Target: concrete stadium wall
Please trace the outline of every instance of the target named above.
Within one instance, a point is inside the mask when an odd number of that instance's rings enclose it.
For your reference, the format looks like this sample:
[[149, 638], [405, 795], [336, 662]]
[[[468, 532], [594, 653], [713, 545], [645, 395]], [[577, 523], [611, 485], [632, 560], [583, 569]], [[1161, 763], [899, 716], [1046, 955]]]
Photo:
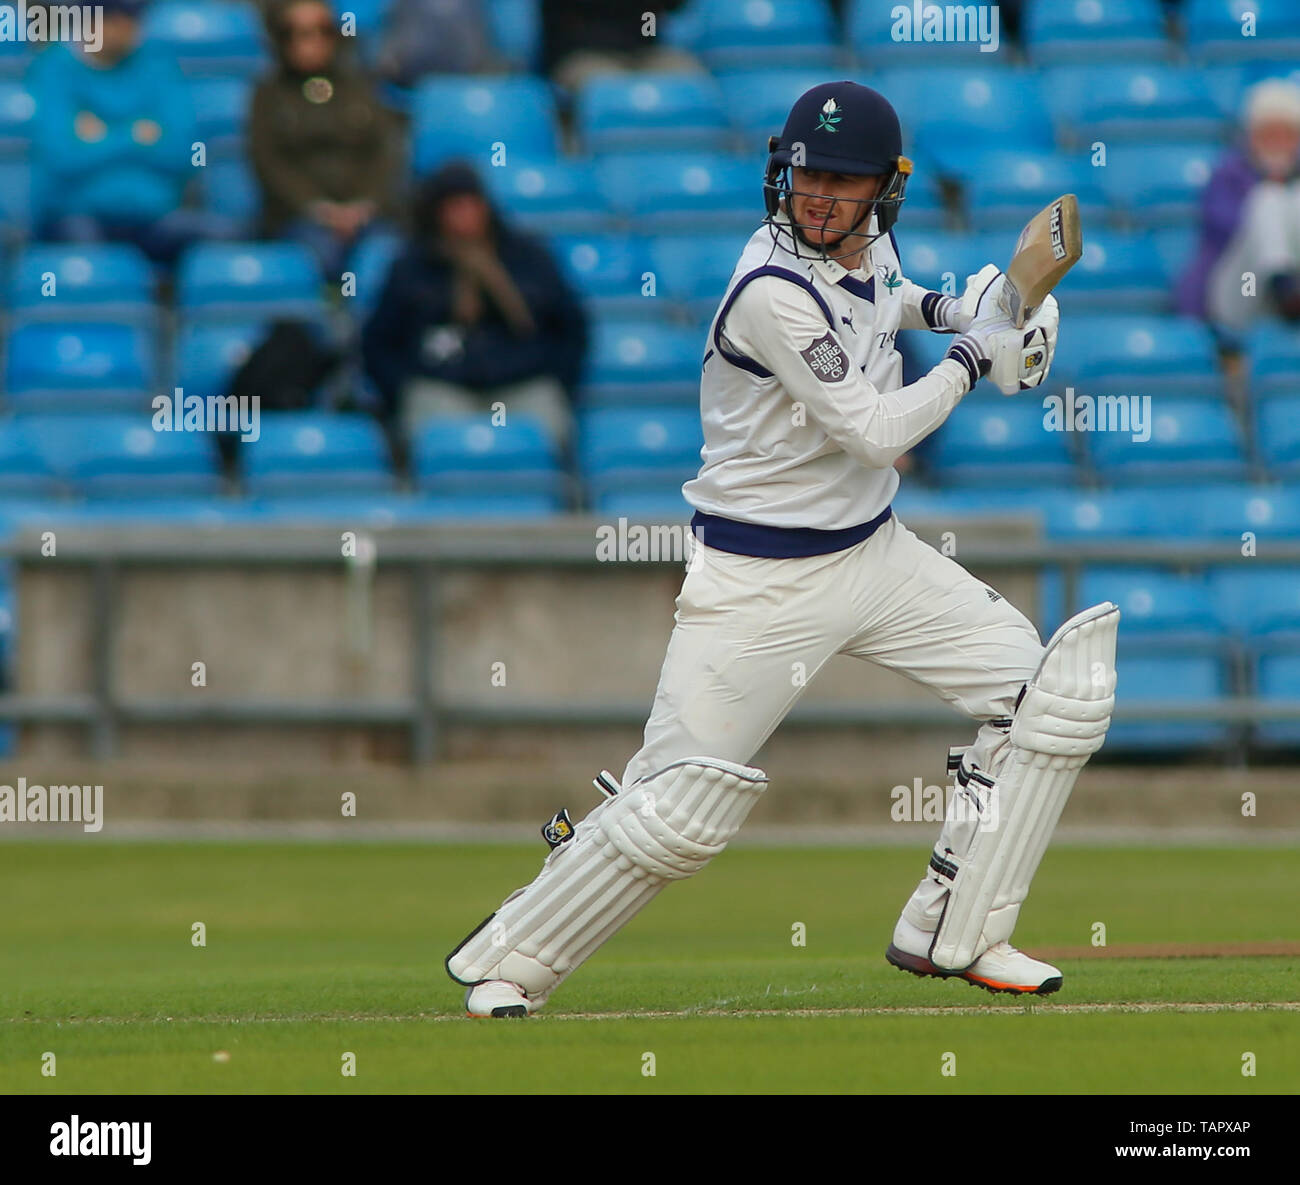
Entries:
[[[378, 705], [414, 695], [419, 675], [412, 662], [420, 613], [438, 623], [434, 659], [428, 675], [442, 704], [454, 707], [534, 707], [566, 701], [597, 713], [614, 704], [650, 706], [669, 633], [682, 567], [636, 563], [450, 571], [439, 577], [429, 606], [420, 605], [409, 572], [385, 564], [385, 549], [408, 547], [419, 539], [408, 531], [369, 532], [378, 550], [368, 594], [360, 594], [339, 552], [341, 528], [292, 532], [295, 553], [340, 558], [323, 566], [269, 566], [257, 560], [197, 561], [195, 533], [118, 531], [107, 549], [103, 532], [92, 536], [96, 552], [166, 551], [169, 536], [190, 557], [120, 567], [114, 598], [113, 696], [187, 704], [297, 700], [322, 707], [347, 698]], [[42, 557], [32, 545], [20, 550], [15, 691], [27, 697], [90, 696], [95, 688], [96, 621], [102, 592], [84, 558], [90, 537], [60, 533], [56, 558]], [[135, 763], [187, 761], [323, 765], [404, 762], [410, 753], [406, 731], [395, 724], [323, 726], [307, 722], [281, 725], [123, 723], [117, 755]], [[885, 779], [927, 769], [941, 775], [943, 749], [969, 739], [970, 730], [955, 712], [950, 727], [814, 729], [794, 724], [781, 730], [759, 757], [814, 777], [870, 768]], [[439, 752], [444, 761], [580, 762], [620, 768], [639, 742], [639, 725], [449, 725], [441, 731]], [[843, 657], [832, 660], [804, 694], [807, 705], [918, 706], [947, 713], [931, 693], [890, 672]], [[42, 761], [88, 755], [88, 730], [59, 722], [23, 725], [20, 759]], [[963, 523], [958, 547], [1033, 540], [1033, 525], [1012, 520]], [[1034, 618], [1037, 582], [1031, 572], [990, 569], [977, 572]], [[595, 521], [576, 519], [529, 529], [560, 551], [595, 546]], [[226, 527], [209, 535], [213, 549], [255, 549], [269, 537], [262, 531]], [[914, 529], [937, 545], [942, 528], [921, 523]], [[191, 685], [193, 663], [206, 664], [206, 686]]]

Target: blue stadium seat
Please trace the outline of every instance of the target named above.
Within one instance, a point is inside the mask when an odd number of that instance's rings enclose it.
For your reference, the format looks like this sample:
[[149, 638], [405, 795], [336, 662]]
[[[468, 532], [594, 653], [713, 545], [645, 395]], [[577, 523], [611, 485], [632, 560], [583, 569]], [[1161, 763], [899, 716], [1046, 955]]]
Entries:
[[[1018, 150], [1050, 151], [1054, 146], [1051, 125], [1042, 116], [1044, 100], [1037, 74], [1013, 68], [991, 68], [984, 64], [968, 66], [899, 68], [882, 71], [871, 84], [888, 97], [897, 110], [904, 129], [910, 129], [918, 149], [931, 158], [943, 174], [963, 179], [975, 176], [988, 152], [1013, 146]], [[935, 95], [943, 95], [943, 103], [936, 103]]]
[[1188, 144], [1134, 143], [1107, 145], [1105, 167], [1098, 167], [1098, 178], [1112, 205], [1142, 227], [1161, 227], [1180, 224], [1189, 225], [1196, 219], [1200, 195], [1224, 149], [1213, 143]]
[[243, 321], [274, 316], [315, 318], [321, 314], [321, 278], [315, 258], [305, 246], [288, 242], [200, 243], [189, 248], [180, 259], [177, 283], [177, 306], [182, 316], [191, 319], [235, 319]]
[[[11, 78], [20, 79], [25, 76], [33, 56], [32, 42], [19, 41], [15, 38], [0, 39], [0, 78]], [[12, 0], [1, 7], [9, 8], [11, 12], [16, 11], [14, 2]]]
[[685, 303], [695, 315], [711, 317], [720, 303], [746, 241], [743, 234], [710, 234], [659, 236], [650, 242], [650, 259], [660, 296]]
[[1060, 138], [1086, 146], [1096, 141], [1143, 140], [1163, 143], [1175, 139], [1197, 140], [1217, 137], [1224, 129], [1224, 122], [1204, 81], [1194, 69], [1165, 62], [1057, 66], [1045, 72], [1042, 87]]
[[1163, 16], [1158, 0], [1035, 0], [1025, 10], [1022, 39], [1030, 59], [1037, 65], [1088, 60], [1106, 62], [1132, 57], [1149, 58], [1172, 52], [1172, 45], [1165, 36]]
[[583, 233], [604, 229], [611, 218], [602, 210], [592, 208], [600, 199], [594, 168], [587, 162], [557, 161], [517, 164], [511, 167], [489, 169], [486, 175], [488, 186], [497, 204], [511, 221], [524, 228], [545, 235], [568, 232]]
[[1209, 587], [1222, 627], [1237, 636], [1258, 642], [1265, 647], [1281, 643], [1292, 644], [1300, 639], [1300, 567], [1269, 565], [1264, 561], [1251, 557], [1234, 564], [1214, 567], [1209, 572]]
[[664, 153], [613, 154], [596, 159], [599, 187], [609, 207], [630, 220], [641, 233], [737, 228], [755, 229], [763, 217], [761, 168], [750, 159], [739, 159], [717, 153]]
[[62, 491], [57, 471], [41, 447], [41, 440], [29, 427], [31, 417], [0, 419], [0, 498], [8, 499], [23, 498], [37, 499], [58, 497]]
[[1257, 439], [1261, 457], [1272, 473], [1279, 476], [1294, 476], [1300, 473], [1300, 382], [1293, 396], [1276, 396], [1262, 400], [1257, 407]]
[[[1187, 49], [1196, 62], [1246, 60], [1262, 57], [1285, 59], [1300, 56], [1300, 11], [1291, 0], [1187, 0], [1185, 14]], [[1253, 31], [1248, 33], [1245, 15], [1253, 15]]]
[[143, 23], [143, 39], [169, 49], [182, 70], [191, 77], [207, 77], [236, 74], [251, 76], [262, 72], [269, 60], [263, 26], [256, 7], [241, 0], [171, 0], [167, 3], [151, 5], [145, 12]]
[[1226, 120], [1237, 120], [1241, 115], [1245, 92], [1249, 83], [1251, 68], [1245, 63], [1214, 63], [1202, 65], [1200, 71], [1202, 79], [1220, 116]]
[[[897, 5], [875, 0], [850, 0], [846, 22], [848, 46], [868, 66], [886, 66], [898, 63], [937, 62], [950, 64], [958, 61], [978, 66], [986, 65], [1000, 54], [981, 52], [978, 36], [981, 29], [992, 31], [992, 20], [997, 18], [998, 46], [1002, 57], [1006, 56], [1008, 41], [1005, 25], [1001, 22], [1004, 7], [986, 0], [974, 0], [968, 4], [948, 6], [925, 4], [923, 10], [935, 7], [961, 15], [965, 23], [967, 10], [975, 9], [976, 26], [953, 24], [951, 39], [945, 24], [943, 39], [925, 40], [925, 18], [919, 33], [913, 26], [914, 4]], [[903, 20], [895, 12], [897, 8], [904, 8]]]
[[151, 334], [138, 327], [111, 323], [56, 323], [38, 322], [20, 326], [10, 335], [6, 360], [7, 406], [15, 412], [57, 412], [134, 410], [147, 403], [152, 392], [156, 364], [156, 344]]
[[13, 263], [9, 281], [8, 303], [11, 310], [23, 319], [108, 319], [146, 326], [155, 325], [158, 310], [154, 302], [154, 274], [148, 259], [137, 247], [127, 244], [89, 244], [81, 245], [31, 244], [20, 251]]
[[1077, 265], [1062, 280], [1056, 292], [1057, 299], [1067, 312], [1166, 312], [1171, 306], [1172, 294], [1158, 250], [1149, 235], [1117, 232], [1089, 227], [1084, 236], [1084, 253]]
[[804, 93], [827, 80], [825, 72], [817, 69], [774, 66], [766, 68], [744, 68], [719, 74], [718, 80], [722, 93], [727, 117], [746, 143], [765, 151], [768, 137], [781, 132], [793, 103]]
[[996, 515], [1030, 519], [1041, 528], [1045, 521], [1042, 490], [1030, 487], [974, 486], [969, 487], [918, 489], [911, 481], [904, 481], [894, 504], [904, 515], [917, 517], [982, 516]]
[[375, 421], [363, 415], [305, 412], [273, 412], [260, 415], [260, 439], [240, 443], [243, 484], [248, 494], [261, 498], [293, 494], [353, 492], [389, 492], [396, 488], [387, 441]]
[[1270, 395], [1300, 395], [1300, 328], [1274, 321], [1260, 323], [1251, 331], [1247, 343], [1250, 372], [1250, 386], [1252, 397], [1257, 399]]
[[[922, 330], [904, 332], [896, 341], [896, 346], [904, 354], [905, 364], [909, 359], [915, 371], [907, 370], [907, 377], [914, 381], [937, 365], [946, 355], [955, 340], [953, 335]], [[983, 397], [984, 389], [978, 385], [976, 390], [967, 396], [967, 400]]]
[[645, 240], [623, 234], [590, 233], [555, 236], [550, 242], [557, 261], [579, 292], [601, 316], [616, 315], [654, 317], [666, 311], [667, 301], [662, 293], [653, 298], [642, 294], [643, 277], [652, 268]]
[[833, 59], [834, 30], [832, 16], [826, 0], [697, 0], [693, 6], [691, 35], [686, 47], [697, 53], [712, 71], [765, 64], [787, 66], [829, 67]]
[[414, 168], [418, 174], [426, 174], [451, 158], [467, 158], [483, 175], [494, 166], [494, 144], [506, 145], [506, 167], [556, 159], [558, 151], [557, 120], [554, 98], [548, 85], [536, 76], [493, 77], [448, 75], [424, 78], [413, 91], [411, 112]]
[[616, 407], [629, 405], [696, 404], [698, 397], [701, 363], [706, 343], [695, 329], [650, 320], [598, 320], [593, 328], [582, 389], [582, 399], [588, 407]]
[[229, 395], [232, 378], [266, 334], [266, 326], [258, 322], [189, 325], [183, 326], [177, 336], [173, 369], [175, 383], [187, 394], [207, 397]]
[[1151, 496], [1161, 498], [1176, 517], [1170, 525], [1170, 533], [1193, 533], [1206, 538], [1231, 538], [1241, 541], [1244, 532], [1255, 533], [1257, 543], [1266, 545], [1272, 541], [1300, 539], [1300, 488], [1249, 483], [1233, 484], [1207, 484], [1202, 482], [1186, 488], [1155, 490], [1150, 491]]
[[1018, 229], [976, 233], [925, 230], [914, 232], [901, 225], [901, 218], [896, 238], [903, 274], [914, 282], [933, 290], [944, 291], [960, 298], [965, 289], [967, 277], [992, 261], [1004, 266], [1014, 245]]
[[0, 234], [11, 239], [25, 236], [29, 232], [32, 216], [32, 186], [31, 167], [26, 160], [0, 160]]
[[566, 512], [566, 496], [559, 485], [560, 479], [557, 474], [555, 489], [550, 492], [521, 492], [510, 494], [489, 493], [430, 495], [421, 499], [422, 511], [439, 520], [449, 521], [488, 520], [506, 520], [512, 522], [522, 519], [542, 518]]
[[353, 315], [364, 317], [373, 309], [382, 292], [392, 265], [405, 246], [404, 240], [396, 233], [380, 231], [366, 236], [354, 250], [347, 263], [346, 270], [352, 272], [355, 279], [354, 302], [350, 302]]
[[679, 483], [668, 477], [662, 487], [625, 490], [616, 488], [604, 490], [594, 501], [592, 509], [598, 513], [614, 517], [625, 517], [631, 521], [646, 524], [688, 522], [695, 511], [684, 499]]
[[726, 150], [730, 136], [730, 126], [721, 91], [711, 76], [692, 73], [638, 73], [627, 75], [603, 75], [590, 79], [576, 95], [576, 124], [585, 147], [592, 152], [688, 150]]
[[1054, 151], [1009, 151], [995, 150], [980, 159], [968, 182], [967, 199], [972, 225], [979, 228], [1009, 227], [1019, 231], [1031, 217], [1061, 194], [1074, 193], [1079, 199], [1081, 216], [1091, 235], [1098, 222], [1110, 217], [1109, 204], [1095, 171], [1086, 159]]
[[23, 422], [49, 467], [76, 495], [89, 498], [132, 499], [213, 497], [221, 492], [215, 445], [207, 432], [156, 431], [150, 413], [128, 415], [28, 416]]
[[32, 124], [36, 116], [36, 100], [21, 81], [0, 79], [0, 158], [12, 159], [25, 157], [30, 144]]
[[1073, 483], [1078, 477], [1064, 432], [1045, 431], [1041, 406], [1036, 402], [979, 400], [961, 404], [936, 434], [931, 458], [936, 474], [945, 484], [962, 485], [1037, 487], [1047, 483]]
[[420, 425], [411, 442], [411, 471], [417, 487], [422, 492], [444, 496], [512, 498], [526, 496], [549, 498], [552, 505], [562, 505], [567, 483], [559, 465], [554, 444], [542, 422], [526, 415], [510, 414], [504, 425], [493, 425], [486, 415], [436, 417]]
[[579, 419], [578, 460], [592, 503], [598, 506], [606, 493], [615, 490], [652, 492], [661, 495], [697, 475], [703, 441], [698, 411], [681, 408], [600, 408], [584, 411]]
[[1229, 726], [1212, 722], [1139, 722], [1126, 719], [1126, 707], [1131, 704], [1176, 701], [1203, 702], [1219, 699], [1229, 691], [1229, 683], [1224, 659], [1212, 654], [1183, 655], [1162, 652], [1148, 653], [1124, 645], [1126, 622], [1120, 626], [1121, 649], [1117, 664], [1119, 673], [1115, 709], [1106, 740], [1106, 751], [1112, 753], [1192, 749], [1201, 750], [1220, 747], [1232, 736]]
[[1041, 493], [1049, 537], [1060, 539], [1124, 539], [1161, 533], [1163, 524], [1160, 517], [1150, 514], [1151, 508], [1146, 499], [1137, 496], [1138, 491], [1088, 491], [1048, 490]]
[[1190, 265], [1196, 250], [1198, 235], [1196, 228], [1188, 226], [1161, 227], [1148, 228], [1145, 233], [1150, 239], [1160, 258], [1164, 277], [1171, 290], [1175, 288]]
[[261, 209], [261, 192], [247, 161], [237, 159], [219, 159], [202, 169], [201, 186], [205, 208], [237, 220], [250, 234]]
[[149, 526], [166, 525], [219, 526], [257, 522], [260, 518], [255, 505], [250, 500], [210, 497], [186, 498], [163, 497], [111, 498], [44, 504], [35, 521], [60, 526], [90, 527], [100, 524]]
[[[1300, 702], [1300, 652], [1265, 653], [1259, 657], [1256, 676], [1258, 696], [1268, 701]], [[1290, 721], [1258, 722], [1254, 727], [1254, 740], [1262, 746], [1295, 748], [1300, 745], [1300, 722]]]
[[444, 520], [536, 517], [554, 514], [563, 509], [553, 496], [529, 494], [424, 495], [359, 493], [347, 495], [317, 495], [257, 499], [256, 503], [261, 519], [274, 523], [347, 524], [380, 529], [396, 526], [427, 524]]
[[1062, 326], [1050, 381], [1059, 390], [1071, 382], [1081, 393], [1098, 394], [1150, 395], [1159, 399], [1221, 394], [1223, 389], [1213, 337], [1202, 322], [1173, 316], [1092, 314], [1075, 316]]
[[251, 98], [252, 80], [245, 77], [192, 78], [190, 85], [197, 122], [199, 139], [206, 145], [208, 162], [240, 156], [244, 149], [245, 129]]
[[354, 19], [353, 32], [345, 35], [356, 37], [360, 42], [364, 57], [365, 50], [373, 48], [374, 39], [381, 35], [393, 4], [393, 0], [341, 0], [336, 9], [340, 21], [346, 14], [351, 13]]
[[1222, 401], [1158, 398], [1153, 400], [1149, 440], [1134, 440], [1131, 433], [1120, 431], [1094, 431], [1086, 434], [1092, 462], [1107, 480], [1117, 482], [1177, 482], [1203, 478], [1207, 480], [1243, 480], [1247, 475], [1241, 431], [1227, 406]]
[[1114, 602], [1121, 610], [1121, 633], [1127, 643], [1166, 642], [1184, 647], [1202, 645], [1217, 646], [1225, 636], [1207, 584], [1203, 578], [1174, 574], [1165, 569], [1122, 566], [1097, 566], [1084, 569], [1079, 584], [1077, 609], [1107, 600]]
[[534, 73], [540, 66], [541, 29], [539, 0], [487, 0], [486, 9], [489, 30], [499, 51], [514, 69]]
[[905, 200], [900, 212], [898, 225], [904, 230], [916, 229], [921, 230], [942, 228], [949, 223], [949, 215], [937, 174], [924, 159], [914, 160], [915, 171], [908, 181], [905, 194]]

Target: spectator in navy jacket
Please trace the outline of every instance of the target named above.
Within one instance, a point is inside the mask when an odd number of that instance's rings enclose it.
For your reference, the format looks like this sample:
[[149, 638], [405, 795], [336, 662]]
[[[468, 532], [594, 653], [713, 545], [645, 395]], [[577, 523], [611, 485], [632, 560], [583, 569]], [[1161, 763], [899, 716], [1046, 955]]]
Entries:
[[38, 236], [52, 240], [134, 242], [156, 261], [171, 262], [183, 246], [195, 238], [235, 233], [233, 221], [219, 214], [182, 207], [188, 184], [196, 177], [191, 155], [197, 129], [188, 85], [167, 52], [140, 40], [141, 0], [103, 0], [102, 45], [97, 53], [85, 45], [56, 44], [35, 58], [26, 78], [38, 111], [33, 142], [33, 202]]
[[1275, 314], [1291, 321], [1300, 320], [1300, 86], [1276, 78], [1255, 85], [1247, 97], [1245, 144], [1228, 152], [1216, 167], [1203, 195], [1199, 249], [1179, 288], [1179, 311], [1208, 320], [1231, 347], [1239, 334], [1258, 318]]
[[508, 228], [492, 205], [475, 170], [467, 164], [452, 161], [430, 177], [416, 196], [413, 239], [392, 266], [377, 306], [362, 333], [362, 352], [367, 373], [408, 436], [428, 416], [459, 413], [491, 413], [493, 403], [503, 403], [506, 413], [534, 414], [544, 420], [559, 444], [567, 440], [571, 419], [570, 395], [578, 380], [586, 343], [586, 318], [578, 299], [545, 247], [536, 238]]

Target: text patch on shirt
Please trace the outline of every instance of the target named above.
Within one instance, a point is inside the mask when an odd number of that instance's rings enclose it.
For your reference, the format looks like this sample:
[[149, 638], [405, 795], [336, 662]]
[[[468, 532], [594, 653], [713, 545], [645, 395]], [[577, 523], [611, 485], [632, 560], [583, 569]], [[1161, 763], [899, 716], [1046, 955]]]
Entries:
[[848, 372], [848, 360], [836, 339], [828, 332], [800, 353], [814, 374], [824, 382], [831, 383], [843, 380]]

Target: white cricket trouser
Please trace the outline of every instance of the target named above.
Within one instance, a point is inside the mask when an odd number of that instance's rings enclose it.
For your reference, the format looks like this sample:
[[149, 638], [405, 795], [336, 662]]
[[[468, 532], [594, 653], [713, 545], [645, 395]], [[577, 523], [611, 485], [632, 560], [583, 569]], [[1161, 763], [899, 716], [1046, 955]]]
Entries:
[[[683, 758], [705, 755], [747, 765], [827, 660], [840, 653], [873, 661], [928, 687], [972, 719], [986, 721], [1011, 717], [1020, 688], [1035, 672], [1044, 649], [1032, 624], [1023, 614], [956, 563], [920, 540], [893, 516], [868, 539], [843, 551], [805, 558], [772, 559], [739, 555], [699, 546], [677, 600], [676, 618], [643, 744], [624, 770], [623, 785]], [[994, 775], [1007, 743], [1007, 731], [984, 725], [974, 743], [982, 767]]]

